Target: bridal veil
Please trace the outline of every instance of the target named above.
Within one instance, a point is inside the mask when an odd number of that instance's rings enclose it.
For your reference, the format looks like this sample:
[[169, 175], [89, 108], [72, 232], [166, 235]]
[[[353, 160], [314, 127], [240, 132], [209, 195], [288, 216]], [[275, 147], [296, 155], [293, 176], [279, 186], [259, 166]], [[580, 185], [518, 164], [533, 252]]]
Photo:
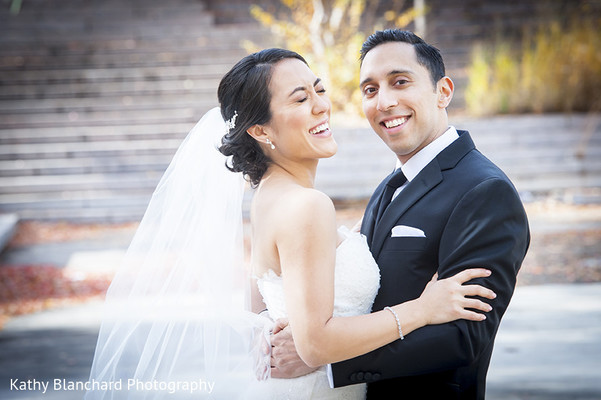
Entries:
[[258, 384], [255, 371], [268, 364], [269, 356], [257, 357], [267, 320], [249, 311], [249, 272], [244, 268], [242, 210], [244, 180], [241, 174], [229, 171], [225, 166], [226, 159], [217, 149], [226, 128], [219, 109], [215, 108], [208, 112], [195, 126], [181, 145], [157, 187], [124, 259], [107, 293], [105, 314], [99, 336], [85, 399], [125, 399], [198, 398], [229, 399], [244, 398], [245, 389]]

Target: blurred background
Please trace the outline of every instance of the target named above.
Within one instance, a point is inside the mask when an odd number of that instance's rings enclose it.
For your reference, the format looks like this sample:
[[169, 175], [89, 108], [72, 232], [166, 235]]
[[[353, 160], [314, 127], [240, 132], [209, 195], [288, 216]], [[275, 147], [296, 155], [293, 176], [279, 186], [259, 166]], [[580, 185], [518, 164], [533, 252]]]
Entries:
[[[40, 398], [38, 393], [18, 393], [8, 387], [9, 377], [87, 379], [98, 321], [97, 306], [161, 176], [182, 139], [205, 112], [217, 105], [216, 90], [221, 76], [243, 56], [260, 48], [276, 46], [294, 49], [306, 57], [315, 73], [326, 81], [333, 106], [332, 125], [340, 153], [320, 163], [317, 186], [335, 200], [340, 224], [354, 225], [373, 190], [395, 165], [394, 157], [363, 120], [358, 89], [358, 51], [364, 39], [376, 29], [399, 27], [412, 30], [440, 49], [457, 90], [448, 115], [453, 126], [470, 131], [478, 148], [510, 175], [527, 207], [532, 229], [532, 245], [519, 276], [515, 301], [501, 329], [489, 381], [490, 398], [571, 398], [576, 399], [601, 398], [601, 289], [601, 87], [601, 0], [271, 0], [256, 2], [244, 0], [0, 0], [0, 279], [0, 398]], [[568, 317], [581, 337], [561, 334]], [[539, 338], [548, 334], [566, 339], [541, 345]], [[54, 393], [43, 397], [61, 399], [82, 393]], [[544, 325], [527, 324], [540, 318]], [[538, 336], [525, 339], [534, 330]]]

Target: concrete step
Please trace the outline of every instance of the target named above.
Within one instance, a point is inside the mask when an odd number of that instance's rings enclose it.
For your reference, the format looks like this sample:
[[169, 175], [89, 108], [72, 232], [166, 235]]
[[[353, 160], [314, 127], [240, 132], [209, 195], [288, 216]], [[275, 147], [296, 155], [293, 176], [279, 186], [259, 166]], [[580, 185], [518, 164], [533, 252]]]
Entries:
[[[24, 144], [13, 144], [3, 145], [0, 149], [0, 160], [25, 159], [23, 160], [69, 157], [73, 158], [95, 156], [103, 157], [121, 155], [147, 154], [159, 150], [176, 149], [182, 141], [177, 139], [147, 139], [130, 141], [118, 140], [113, 140], [89, 142], [42, 143]], [[534, 163], [543, 160], [563, 160], [567, 157], [576, 157], [566, 153], [564, 149], [552, 147], [539, 147], [535, 148], [525, 147], [510, 147], [508, 148], [498, 148], [492, 153], [485, 153], [494, 161], [507, 164], [523, 159], [528, 163]], [[366, 151], [369, 147], [363, 142], [346, 143], [347, 151], [352, 152]], [[585, 161], [589, 158], [601, 157], [601, 148], [588, 148]], [[191, 128], [197, 118], [191, 119], [174, 119], [170, 122], [182, 124], [188, 122]], [[164, 123], [170, 121], [160, 120]]]
[[146, 208], [153, 192], [152, 190], [136, 190], [130, 189], [118, 192], [106, 190], [98, 189], [94, 190], [74, 192], [66, 196], [58, 192], [50, 192], [46, 194], [32, 193], [25, 195], [18, 196], [2, 195], [2, 208], [5, 212], [13, 210], [18, 211], [25, 207], [32, 210], [57, 209], [68, 209], [97, 207], [101, 208], [134, 207]]
[[221, 25], [217, 27], [212, 25], [200, 35], [197, 34], [172, 38], [167, 34], [150, 37], [136, 37], [127, 34], [116, 37], [103, 37], [99, 35], [90, 36], [82, 35], [65, 37], [47, 36], [37, 37], [30, 34], [23, 36], [5, 36], [2, 41], [3, 45], [0, 51], [0, 55], [41, 55], [54, 56], [62, 54], [74, 54], [95, 52], [101, 54], [114, 52], [135, 51], [163, 51], [170, 48], [182, 51], [199, 47], [205, 48], [209, 50], [219, 50], [221, 43], [223, 51], [239, 48], [240, 42], [240, 33], [244, 32], [244, 39], [259, 40], [267, 35], [265, 29], [256, 24], [247, 24], [245, 25], [227, 26]]
[[120, 123], [76, 126], [37, 128], [5, 129], [1, 131], [0, 145], [50, 143], [88, 142], [101, 141], [156, 139], [181, 138], [193, 127], [194, 122], [183, 122], [177, 123], [173, 121], [150, 123], [146, 121], [138, 121], [136, 124], [130, 123], [124, 125]]
[[[597, 175], [601, 176], [601, 151], [598, 156], [593, 156], [583, 159], [571, 158], [573, 159], [564, 159], [560, 162], [548, 159], [541, 159], [536, 162], [532, 162], [527, 158], [521, 157], [514, 160], [506, 160], [500, 159], [500, 161], [493, 160], [506, 174], [514, 178], [527, 179], [537, 179], [545, 177], [549, 177], [565, 175], [576, 176], [593, 176]], [[387, 157], [383, 163], [375, 160], [371, 160], [369, 154], [365, 157], [359, 158], [344, 158], [336, 157], [335, 161], [329, 164], [322, 174], [331, 174], [334, 181], [336, 176], [345, 176], [349, 171], [353, 171], [352, 175], [355, 176], [355, 171], [357, 163], [367, 170], [369, 175], [373, 175], [370, 168], [379, 166], [380, 164], [387, 165], [393, 164], [394, 160], [390, 161]], [[386, 154], [377, 154], [380, 156], [386, 157]], [[376, 151], [371, 153], [375, 155]]]
[[553, 162], [553, 160], [544, 160], [535, 163], [524, 161], [517, 163], [497, 163], [507, 175], [524, 180], [527, 179], [537, 180], [541, 178], [557, 176], [564, 174], [568, 174], [575, 177], [580, 176], [601, 176], [601, 158], [598, 156], [582, 159], [577, 159], [563, 160], [560, 162]]
[[216, 105], [217, 101], [216, 95], [207, 97], [206, 94], [200, 94], [189, 91], [188, 92], [168, 93], [163, 92], [153, 96], [148, 96], [138, 92], [126, 94], [116, 94], [99, 97], [86, 101], [76, 97], [49, 99], [30, 99], [0, 100], [0, 122], [5, 115], [66, 112], [85, 112], [91, 110], [118, 110], [128, 108], [136, 109], [178, 107], [195, 107], [207, 109]]
[[140, 173], [88, 174], [55, 175], [33, 176], [5, 177], [0, 177], [0, 190], [2, 195], [11, 194], [43, 193], [47, 195], [53, 192], [59, 193], [72, 191], [103, 190], [110, 190], [115, 191], [126, 190], [153, 189], [157, 184], [164, 171], [145, 171]]
[[100, 158], [71, 158], [55, 159], [33, 160], [22, 160], [0, 161], [0, 177], [18, 177], [38, 175], [56, 175], [124, 173], [131, 172], [164, 171], [171, 160], [173, 154], [164, 154], [160, 155], [143, 156], [120, 158], [116, 157]]
[[0, 71], [7, 70], [26, 70], [55, 69], [60, 68], [64, 69], [88, 67], [93, 68], [109, 68], [116, 66], [123, 68], [155, 67], [170, 66], [186, 66], [193, 65], [200, 66], [212, 63], [221, 64], [235, 62], [245, 54], [239, 51], [232, 50], [232, 54], [225, 54], [217, 53], [208, 55], [203, 52], [191, 53], [182, 53], [175, 51], [161, 53], [149, 58], [142, 54], [136, 54], [78, 55], [50, 58], [43, 56], [0, 56]]
[[203, 33], [212, 28], [213, 20], [212, 15], [199, 11], [192, 11], [190, 15], [183, 15], [176, 13], [166, 13], [150, 16], [134, 18], [114, 12], [106, 13], [105, 17], [101, 14], [84, 15], [64, 14], [55, 17], [61, 21], [54, 20], [50, 15], [40, 19], [36, 19], [37, 15], [21, 15], [20, 17], [4, 19], [3, 31], [11, 37], [26, 37], [32, 35], [46, 36], [52, 38], [68, 38], [69, 33], [85, 37], [95, 35], [102, 37], [111, 37], [115, 35], [131, 34], [143, 37], [152, 37], [157, 35], [156, 26], [162, 26], [163, 37], [182, 36], [183, 29], [193, 33]]
[[220, 64], [189, 65], [173, 66], [169, 65], [156, 67], [148, 66], [136, 68], [115, 67], [111, 68], [77, 68], [65, 69], [58, 67], [53, 69], [3, 70], [0, 80], [0, 85], [28, 85], [78, 83], [102, 83], [116, 81], [153, 81], [159, 79], [169, 79], [174, 80], [180, 78], [198, 79], [203, 78], [219, 78], [225, 74], [233, 64], [233, 61], [228, 63]]
[[[556, 187], [560, 189], [577, 186], [594, 187], [601, 185], [601, 157], [588, 162], [556, 163], [551, 162], [537, 163], [530, 163], [522, 162], [518, 165], [496, 163], [509, 177], [520, 190], [531, 191], [549, 190]], [[348, 188], [352, 192], [364, 193], [363, 185], [372, 185], [374, 190], [378, 183], [393, 169], [386, 165], [394, 164], [394, 160], [389, 163], [375, 163], [368, 165], [361, 159], [355, 159], [354, 163], [350, 160], [336, 160], [336, 167], [323, 168], [319, 170], [317, 181], [320, 187], [327, 191], [334, 188], [338, 194], [346, 186], [354, 186], [357, 188]], [[361, 166], [360, 170], [357, 165]], [[379, 169], [380, 173], [376, 173]]]
[[112, 141], [90, 143], [53, 143], [47, 144], [5, 145], [0, 148], [0, 160], [6, 160], [21, 159], [25, 160], [38, 159], [102, 157], [122, 157], [136, 155], [151, 155], [171, 153], [181, 144], [181, 140], [177, 139], [167, 139], [163, 140]]
[[535, 179], [520, 179], [520, 177], [510, 177], [518, 191], [526, 198], [535, 197], [539, 194], [546, 195], [570, 190], [597, 189], [601, 188], [601, 176], [598, 174], [592, 175], [588, 174], [583, 176], [566, 173], [567, 174], [558, 174], [551, 176], [536, 177]]
[[44, 113], [3, 115], [0, 120], [0, 129], [9, 127], [14, 128], [40, 128], [58, 126], [68, 126], [75, 121], [80, 125], [93, 125], [112, 124], [124, 121], [138, 121], [153, 120], [158, 121], [163, 119], [194, 120], [203, 110], [191, 108], [174, 107], [165, 109], [130, 109], [124, 108], [120, 110], [100, 111], [92, 110], [81, 112]]
[[[213, 16], [203, 11], [202, 6], [193, 7], [185, 14], [177, 10], [171, 10], [151, 9], [150, 12], [133, 15], [126, 9], [115, 9], [107, 10], [95, 9], [88, 13], [80, 7], [71, 12], [64, 10], [54, 13], [48, 11], [36, 13], [24, 12], [17, 16], [0, 19], [3, 23], [3, 31], [10, 37], [25, 37], [33, 35], [67, 39], [69, 34], [86, 37], [97, 35], [101, 37], [128, 34], [128, 33], [141, 36], [158, 36], [160, 31], [155, 28], [161, 26], [160, 32], [163, 37], [168, 36], [202, 32], [213, 29]], [[139, 10], [131, 10], [135, 12]]]
[[[39, 220], [68, 220], [82, 222], [122, 222], [139, 221], [143, 215], [151, 199], [154, 189], [144, 190], [127, 188], [117, 192], [104, 190], [93, 190], [65, 193], [32, 193], [25, 195], [0, 195], [0, 212], [10, 213], [12, 209], [17, 211], [21, 219], [28, 220], [32, 219]], [[253, 193], [247, 189], [243, 202], [243, 213], [248, 216]]]
[[[0, 139], [0, 145], [57, 143], [74, 142], [86, 142], [105, 141], [155, 139], [182, 138], [193, 126], [196, 121], [190, 122], [158, 121], [154, 123], [149, 123], [150, 116], [144, 120], [124, 125], [122, 121], [115, 122], [111, 124], [106, 121], [102, 124], [78, 126], [46, 127], [2, 129]], [[197, 120], [205, 112], [201, 112], [194, 116]]]
[[[72, 51], [68, 43], [62, 45], [58, 44], [51, 50], [44, 52], [39, 50], [27, 51], [27, 47], [22, 45], [24, 48], [0, 52], [0, 61], [9, 60], [19, 57], [25, 69], [32, 69], [37, 66], [40, 59], [45, 59], [47, 63], [36, 69], [47, 69], [52, 66], [69, 65], [73, 64], [73, 60], [82, 60], [82, 64], [89, 65], [95, 62], [107, 64], [120, 57], [125, 61], [136, 60], [144, 56], [149, 61], [161, 61], [168, 58], [179, 59], [201, 53], [205, 55], [218, 52], [225, 56], [236, 57], [241, 51], [239, 39], [233, 41], [222, 49], [216, 49], [214, 45], [208, 45], [209, 39], [196, 39], [196, 44], [179, 46], [178, 40], [174, 39], [169, 43], [159, 43], [154, 46], [149, 45], [143, 49], [136, 46], [137, 41], [133, 40], [130, 48], [104, 50], [91, 47], [82, 47]], [[2, 67], [8, 67], [12, 64], [3, 62]]]
[[[96, 126], [117, 126], [140, 125], [151, 123], [164, 124], [178, 124], [183, 123], [192, 124], [198, 121], [196, 117], [188, 117], [174, 118], [170, 117], [161, 118], [153, 117], [150, 112], [148, 116], [141, 119], [121, 119], [112, 121], [108, 120], [97, 121], [94, 123], [90, 121], [78, 121], [77, 114], [74, 114], [68, 123], [47, 123], [48, 128], [63, 128], [68, 129], [69, 127], [75, 129]], [[14, 125], [4, 125], [4, 128], [8, 128], [12, 131], [20, 129], [23, 130], [30, 129], [28, 130], [43, 129], [45, 128], [40, 125], [29, 125], [23, 124], [22, 126]], [[12, 150], [17, 151], [23, 147], [11, 148]], [[1, 148], [0, 153], [2, 153]]]
[[124, 206], [105, 208], [107, 207], [98, 207], [93, 204], [88, 207], [78, 208], [52, 208], [32, 209], [28, 208], [20, 209], [18, 214], [21, 220], [50, 221], [68, 221], [80, 223], [116, 223], [133, 222], [141, 220], [144, 214], [145, 208], [137, 205], [131, 206]]
[[[157, 8], [172, 6], [186, 7], [193, 6], [200, 4], [204, 6], [204, 2], [196, 0], [171, 0], [171, 2], [157, 2], [141, 0], [128, 0], [128, 2], [124, 2], [117, 0], [106, 0], [94, 3], [88, 2], [83, 2], [79, 0], [30, 0], [22, 3], [20, 16], [26, 12], [34, 12], [39, 11], [50, 12], [54, 12], [60, 15], [59, 11], [63, 9], [70, 10], [76, 9], [79, 10], [90, 10], [95, 11], [107, 9], [125, 9], [130, 8], [134, 9]], [[9, 0], [5, 0], [3, 4], [9, 4]]]
[[181, 44], [183, 48], [191, 46], [217, 46], [222, 42], [225, 50], [238, 47], [243, 33], [243, 38], [251, 40], [261, 40], [270, 36], [269, 32], [255, 23], [243, 24], [211, 26], [200, 33], [172, 36], [162, 30], [156, 35], [143, 36], [130, 34], [112, 35], [85, 35], [80, 33], [77, 37], [68, 34], [63, 36], [37, 35], [28, 34], [24, 35], [7, 35], [2, 38], [3, 47], [0, 54], [6, 51], [8, 55], [43, 54], [51, 55], [68, 51], [80, 52], [120, 50], [134, 50], [138, 47], [142, 49], [152, 49], [154, 43], [160, 49]]
[[[223, 50], [227, 52], [239, 48], [242, 38], [254, 41], [260, 41], [265, 38], [265, 30], [255, 24], [235, 27], [219, 26], [218, 28], [201, 24], [196, 20], [192, 20], [190, 24], [182, 25], [176, 22], [162, 26], [177, 26], [177, 29], [163, 28], [159, 31], [149, 23], [146, 32], [133, 31], [129, 32], [121, 32], [114, 30], [103, 32], [78, 32], [68, 31], [61, 33], [30, 31], [25, 32], [21, 35], [7, 33], [2, 41], [4, 45], [0, 55], [5, 56], [30, 56], [43, 55], [49, 57], [61, 57], [91, 54], [105, 55], [120, 54], [127, 52], [151, 53], [159, 53], [167, 51], [176, 52], [189, 52], [195, 48], [206, 48], [215, 52], [220, 52], [215, 48], [223, 42]], [[35, 48], [36, 43], [44, 46]]]
[[[470, 134], [475, 143], [476, 147], [482, 150], [491, 150], [495, 152], [500, 149], [518, 150], [523, 149], [530, 151], [535, 147], [539, 149], [546, 148], [550, 150], [557, 148], [561, 151], [579, 148], [584, 140], [588, 148], [601, 148], [601, 124], [600, 130], [589, 138], [586, 137], [583, 129], [578, 129], [572, 126], [570, 129], [560, 127], [550, 128], [545, 127], [537, 128], [530, 128], [526, 131], [514, 130], [510, 127], [506, 128], [499, 128], [498, 132], [490, 128], [482, 128], [470, 129]], [[370, 128], [358, 129], [350, 129], [338, 130], [334, 127], [334, 134], [337, 140], [343, 136], [348, 137], [348, 145], [354, 142], [360, 143], [368, 137], [377, 135]]]
[[172, 52], [188, 53], [201, 52], [209, 53], [223, 50], [227, 53], [240, 50], [240, 42], [238, 38], [233, 38], [228, 41], [223, 41], [223, 46], [218, 47], [206, 36], [195, 38], [186, 38], [171, 40], [164, 38], [159, 38], [155, 40], [145, 39], [131, 39], [95, 41], [90, 43], [78, 42], [48, 44], [42, 47], [35, 43], [4, 43], [0, 51], [0, 56], [4, 57], [27, 56], [37, 57], [42, 56], [50, 58], [54, 57], [96, 55], [112, 55], [129, 53], [142, 54], [159, 54], [167, 51]]
[[49, 25], [59, 22], [79, 19], [85, 21], [89, 19], [95, 20], [97, 24], [104, 23], [131, 23], [135, 21], [160, 22], [182, 17], [181, 7], [186, 6], [187, 16], [205, 15], [212, 18], [209, 22], [213, 23], [212, 13], [207, 12], [204, 2], [198, 1], [191, 1], [184, 5], [179, 1], [175, 1], [159, 3], [145, 1], [132, 1], [110, 4], [110, 2], [88, 6], [79, 2], [74, 2], [70, 5], [63, 0], [53, 6], [47, 6], [53, 2], [45, 1], [34, 2], [28, 0], [28, 4], [23, 4], [18, 15], [14, 15], [4, 12], [0, 13], [0, 21], [9, 26], [20, 27], [27, 24], [35, 25], [40, 22], [44, 22]]
[[591, 130], [596, 133], [592, 136], [597, 139], [601, 133], [601, 114], [590, 114], [576, 113], [568, 115], [562, 114], [526, 115], [496, 116], [476, 119], [470, 118], [451, 118], [451, 124], [465, 130], [469, 130], [473, 138], [480, 140], [494, 140], [505, 143], [528, 143], [536, 142], [543, 137], [556, 135], [570, 137], [574, 140], [578, 140], [586, 131]]
[[561, 146], [565, 148], [577, 148], [584, 140], [590, 146], [601, 146], [601, 134], [597, 134], [587, 138], [583, 130], [549, 129], [541, 128], [541, 129], [523, 132], [513, 132], [508, 130], [504, 132], [481, 134], [475, 133], [472, 137], [477, 147], [483, 147], [494, 148], [498, 146], [508, 147], [545, 146], [552, 147], [557, 146]]
[[89, 190], [79, 190], [68, 192], [53, 191], [43, 192], [34, 192], [23, 194], [16, 194], [4, 193], [0, 194], [2, 201], [2, 205], [33, 204], [37, 209], [46, 202], [50, 202], [55, 206], [60, 202], [65, 201], [69, 201], [85, 203], [92, 201], [102, 202], [104, 204], [109, 204], [114, 199], [121, 204], [129, 202], [133, 204], [137, 202], [137, 198], [146, 197], [148, 202], [149, 196], [153, 193], [154, 188], [149, 191], [145, 188], [135, 187], [126, 187], [118, 191], [97, 188]]
[[[601, 177], [598, 175], [591, 175], [579, 177], [575, 177], [570, 174], [563, 174], [549, 177], [544, 177], [533, 179], [521, 179], [518, 177], [509, 176], [518, 191], [526, 201], [540, 195], [547, 195], [575, 189], [597, 189], [601, 187]], [[349, 181], [333, 178], [320, 177], [316, 184], [316, 188], [322, 191], [335, 200], [359, 199], [364, 199], [369, 198], [377, 186], [386, 175], [381, 175], [379, 179], [369, 178]]]
[[[197, 102], [185, 104], [171, 104], [165, 103], [154, 106], [135, 106], [118, 104], [110, 106], [96, 107], [95, 105], [65, 109], [50, 110], [41, 112], [0, 112], [0, 130], [4, 131], [0, 139], [0, 144], [25, 143], [29, 140], [46, 142], [50, 139], [55, 142], [52, 133], [45, 137], [43, 130], [47, 129], [56, 131], [56, 127], [78, 131], [77, 127], [84, 128], [88, 127], [121, 126], [139, 125], [147, 123], [151, 120], [157, 121], [162, 116], [167, 120], [180, 119], [184, 120], [193, 119], [204, 114], [208, 110], [214, 106], [214, 102], [207, 99], [200, 98]], [[74, 135], [70, 131], [58, 135], [67, 138]]]
[[505, 147], [501, 148], [497, 147], [484, 150], [481, 148], [482, 153], [496, 163], [509, 167], [516, 164], [526, 165], [536, 163], [546, 162], [548, 163], [581, 162], [587, 164], [588, 162], [598, 160], [601, 156], [601, 147], [588, 147], [584, 156], [581, 158], [575, 148], [565, 150], [552, 147], [539, 147], [535, 148], [521, 147]]
[[124, 81], [110, 81], [99, 83], [81, 83], [77, 82], [40, 85], [21, 85], [16, 84], [4, 85], [0, 93], [0, 99], [39, 98], [71, 97], [75, 94], [81, 97], [90, 97], [91, 93], [97, 96], [102, 96], [107, 94], [136, 92], [153, 93], [159, 93], [163, 91], [170, 92], [174, 90], [183, 91], [193, 89], [197, 91], [212, 93], [218, 86], [220, 78], [188, 78], [182, 79], [179, 77], [174, 79], [166, 78], [162, 78], [158, 80]]

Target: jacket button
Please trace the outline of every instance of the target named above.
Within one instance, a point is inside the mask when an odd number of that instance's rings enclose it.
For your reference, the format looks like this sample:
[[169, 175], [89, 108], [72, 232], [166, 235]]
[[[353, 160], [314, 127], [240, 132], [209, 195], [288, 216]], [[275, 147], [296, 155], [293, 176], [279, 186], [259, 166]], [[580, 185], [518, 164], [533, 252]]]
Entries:
[[355, 382], [357, 381], [357, 375], [358, 374], [354, 373], [350, 375], [350, 381]]
[[375, 381], [380, 379], [381, 377], [382, 376], [378, 373], [374, 373], [372, 376], [373, 379], [371, 380]]
[[372, 379], [372, 373], [368, 372], [367, 371], [364, 375], [364, 379], [367, 381], [371, 381]]
[[356, 376], [357, 380], [359, 381], [363, 381], [364, 377], [364, 373], [362, 372], [358, 372]]

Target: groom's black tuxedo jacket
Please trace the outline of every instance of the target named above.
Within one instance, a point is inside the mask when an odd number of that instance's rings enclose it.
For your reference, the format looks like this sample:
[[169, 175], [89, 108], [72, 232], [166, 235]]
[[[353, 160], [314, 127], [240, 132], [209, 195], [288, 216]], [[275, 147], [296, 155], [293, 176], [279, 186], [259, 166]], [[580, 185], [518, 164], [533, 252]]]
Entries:
[[[466, 131], [459, 131], [460, 136], [421, 171], [391, 203], [377, 225], [375, 218], [387, 178], [376, 189], [366, 208], [362, 228], [381, 273], [381, 285], [373, 307], [374, 311], [419, 297], [428, 282], [437, 270], [440, 278], [447, 278], [469, 267], [485, 267], [493, 271], [490, 277], [473, 281], [496, 291], [497, 298], [489, 302], [494, 308], [483, 322], [460, 320], [451, 323], [426, 326], [411, 333], [405, 337], [366, 355], [332, 365], [335, 386], [368, 382], [368, 399], [484, 399], [486, 375], [498, 326], [513, 293], [517, 274], [529, 246], [529, 230], [526, 214], [515, 188], [503, 172], [479, 152]], [[401, 225], [417, 228], [424, 232], [425, 237], [407, 236], [391, 237], [392, 228]]]

